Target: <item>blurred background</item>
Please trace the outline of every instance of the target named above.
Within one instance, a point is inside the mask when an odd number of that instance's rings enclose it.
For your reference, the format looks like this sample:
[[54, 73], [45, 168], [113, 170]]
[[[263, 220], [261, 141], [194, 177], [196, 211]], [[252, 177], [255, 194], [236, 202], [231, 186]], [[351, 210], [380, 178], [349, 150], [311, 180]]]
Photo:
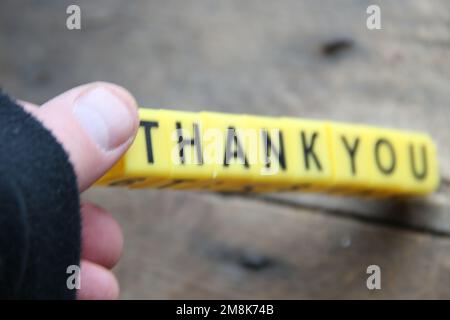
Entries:
[[[47, 1], [1, 0], [0, 5], [0, 86], [15, 97], [40, 104], [73, 86], [97, 80], [115, 82], [129, 89], [142, 107], [168, 108], [197, 111], [204, 110], [327, 119], [370, 124], [429, 132], [438, 143], [442, 180], [440, 189], [427, 199], [402, 201], [377, 201], [319, 195], [281, 194], [255, 197], [178, 191], [107, 189], [92, 189], [82, 196], [109, 209], [122, 224], [125, 235], [124, 257], [115, 269], [122, 287], [122, 298], [193, 298], [263, 298], [284, 299], [309, 298], [450, 298], [450, 45], [450, 2], [446, 0], [398, 0], [394, 1], [336, 0], [305, 1], [293, 0], [145, 0]], [[382, 290], [368, 290], [366, 268], [372, 264], [380, 265]], [[68, 30], [66, 9], [71, 3], [81, 7], [81, 30]], [[371, 3], [381, 7], [381, 30], [368, 30], [366, 9]]]

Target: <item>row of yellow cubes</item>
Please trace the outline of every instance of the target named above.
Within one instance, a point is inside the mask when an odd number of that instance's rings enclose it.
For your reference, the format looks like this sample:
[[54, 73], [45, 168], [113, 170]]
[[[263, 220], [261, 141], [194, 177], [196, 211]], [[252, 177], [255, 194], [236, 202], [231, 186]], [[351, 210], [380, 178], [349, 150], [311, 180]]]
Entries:
[[162, 188], [211, 190], [237, 192], [268, 192], [302, 190], [309, 191], [326, 191], [347, 194], [393, 195], [421, 195], [429, 193], [437, 188], [439, 178], [435, 145], [428, 135], [424, 134], [367, 126], [289, 118], [280, 118], [205, 112], [190, 112], [155, 109], [140, 109], [141, 124], [136, 139], [123, 157], [97, 184], [112, 186], [127, 186], [133, 188]]

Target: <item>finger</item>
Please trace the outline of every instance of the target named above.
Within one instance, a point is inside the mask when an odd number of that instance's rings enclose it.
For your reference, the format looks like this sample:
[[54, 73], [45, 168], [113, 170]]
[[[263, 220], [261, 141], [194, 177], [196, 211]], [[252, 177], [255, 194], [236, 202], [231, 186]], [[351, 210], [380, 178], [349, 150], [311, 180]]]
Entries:
[[132, 96], [124, 89], [114, 84], [98, 82], [77, 87], [66, 92], [49, 101], [39, 108], [36, 115], [61, 143], [68, 153], [77, 175], [80, 191], [84, 190], [100, 177], [116, 162], [129, 146], [134, 138], [139, 124], [136, 103]]
[[83, 259], [81, 262], [80, 283], [80, 288], [77, 293], [77, 298], [81, 300], [111, 300], [119, 298], [119, 285], [116, 278], [112, 272], [96, 264]]
[[37, 111], [39, 107], [39, 106], [36, 105], [32, 103], [26, 101], [20, 100], [15, 101], [21, 106], [28, 112], [34, 115]]
[[112, 268], [117, 262], [122, 254], [123, 244], [123, 235], [120, 227], [116, 220], [107, 212], [101, 208], [91, 203], [86, 203], [81, 206], [82, 220], [82, 258], [93, 262], [108, 268]]

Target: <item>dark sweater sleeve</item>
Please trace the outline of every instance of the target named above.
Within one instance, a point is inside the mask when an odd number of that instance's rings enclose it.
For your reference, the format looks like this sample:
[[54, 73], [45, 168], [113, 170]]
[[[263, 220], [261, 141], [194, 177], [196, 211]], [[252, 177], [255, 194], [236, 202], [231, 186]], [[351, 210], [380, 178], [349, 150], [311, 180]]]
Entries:
[[81, 227], [79, 211], [79, 194], [75, 175], [66, 153], [51, 133], [38, 121], [0, 91], [0, 298], [27, 299], [74, 299], [77, 293], [67, 287], [67, 279], [71, 274], [66, 273], [68, 266], [79, 265], [80, 257]]

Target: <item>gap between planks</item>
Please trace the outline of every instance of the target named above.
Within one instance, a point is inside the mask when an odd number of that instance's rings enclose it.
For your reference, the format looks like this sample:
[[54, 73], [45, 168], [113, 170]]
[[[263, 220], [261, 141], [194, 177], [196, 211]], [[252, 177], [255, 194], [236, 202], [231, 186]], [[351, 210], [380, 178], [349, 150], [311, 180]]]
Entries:
[[[417, 232], [439, 237], [445, 237], [450, 239], [450, 228], [437, 228], [433, 225], [427, 223], [420, 225], [413, 221], [403, 220], [394, 220], [389, 214], [396, 214], [396, 212], [388, 212], [387, 216], [374, 214], [365, 214], [352, 207], [352, 202], [360, 201], [357, 198], [347, 197], [349, 205], [344, 207], [335, 207], [333, 208], [324, 206], [322, 202], [318, 201], [308, 201], [294, 200], [294, 198], [285, 197], [281, 197], [275, 194], [271, 195], [233, 194], [228, 194], [218, 193], [223, 197], [235, 197], [265, 202], [272, 205], [286, 207], [293, 209], [308, 209], [304, 212], [318, 213], [343, 218], [352, 219], [364, 223], [399, 229], [401, 230]], [[439, 189], [426, 201], [429, 201], [429, 206], [436, 205], [437, 207], [442, 206], [440, 203], [443, 199], [445, 209], [450, 202], [450, 179], [445, 178], [441, 178], [441, 183]], [[402, 201], [396, 200], [381, 199], [373, 201], [379, 203], [381, 211], [384, 204], [390, 208], [399, 204], [405, 204], [408, 206], [414, 206], [418, 204], [427, 207], [427, 203], [422, 203], [420, 199], [407, 199]], [[449, 206], [448, 215], [448, 220], [450, 223], [450, 204]], [[323, 195], [323, 197], [334, 197], [330, 196]], [[425, 212], [422, 214], [431, 214]]]

